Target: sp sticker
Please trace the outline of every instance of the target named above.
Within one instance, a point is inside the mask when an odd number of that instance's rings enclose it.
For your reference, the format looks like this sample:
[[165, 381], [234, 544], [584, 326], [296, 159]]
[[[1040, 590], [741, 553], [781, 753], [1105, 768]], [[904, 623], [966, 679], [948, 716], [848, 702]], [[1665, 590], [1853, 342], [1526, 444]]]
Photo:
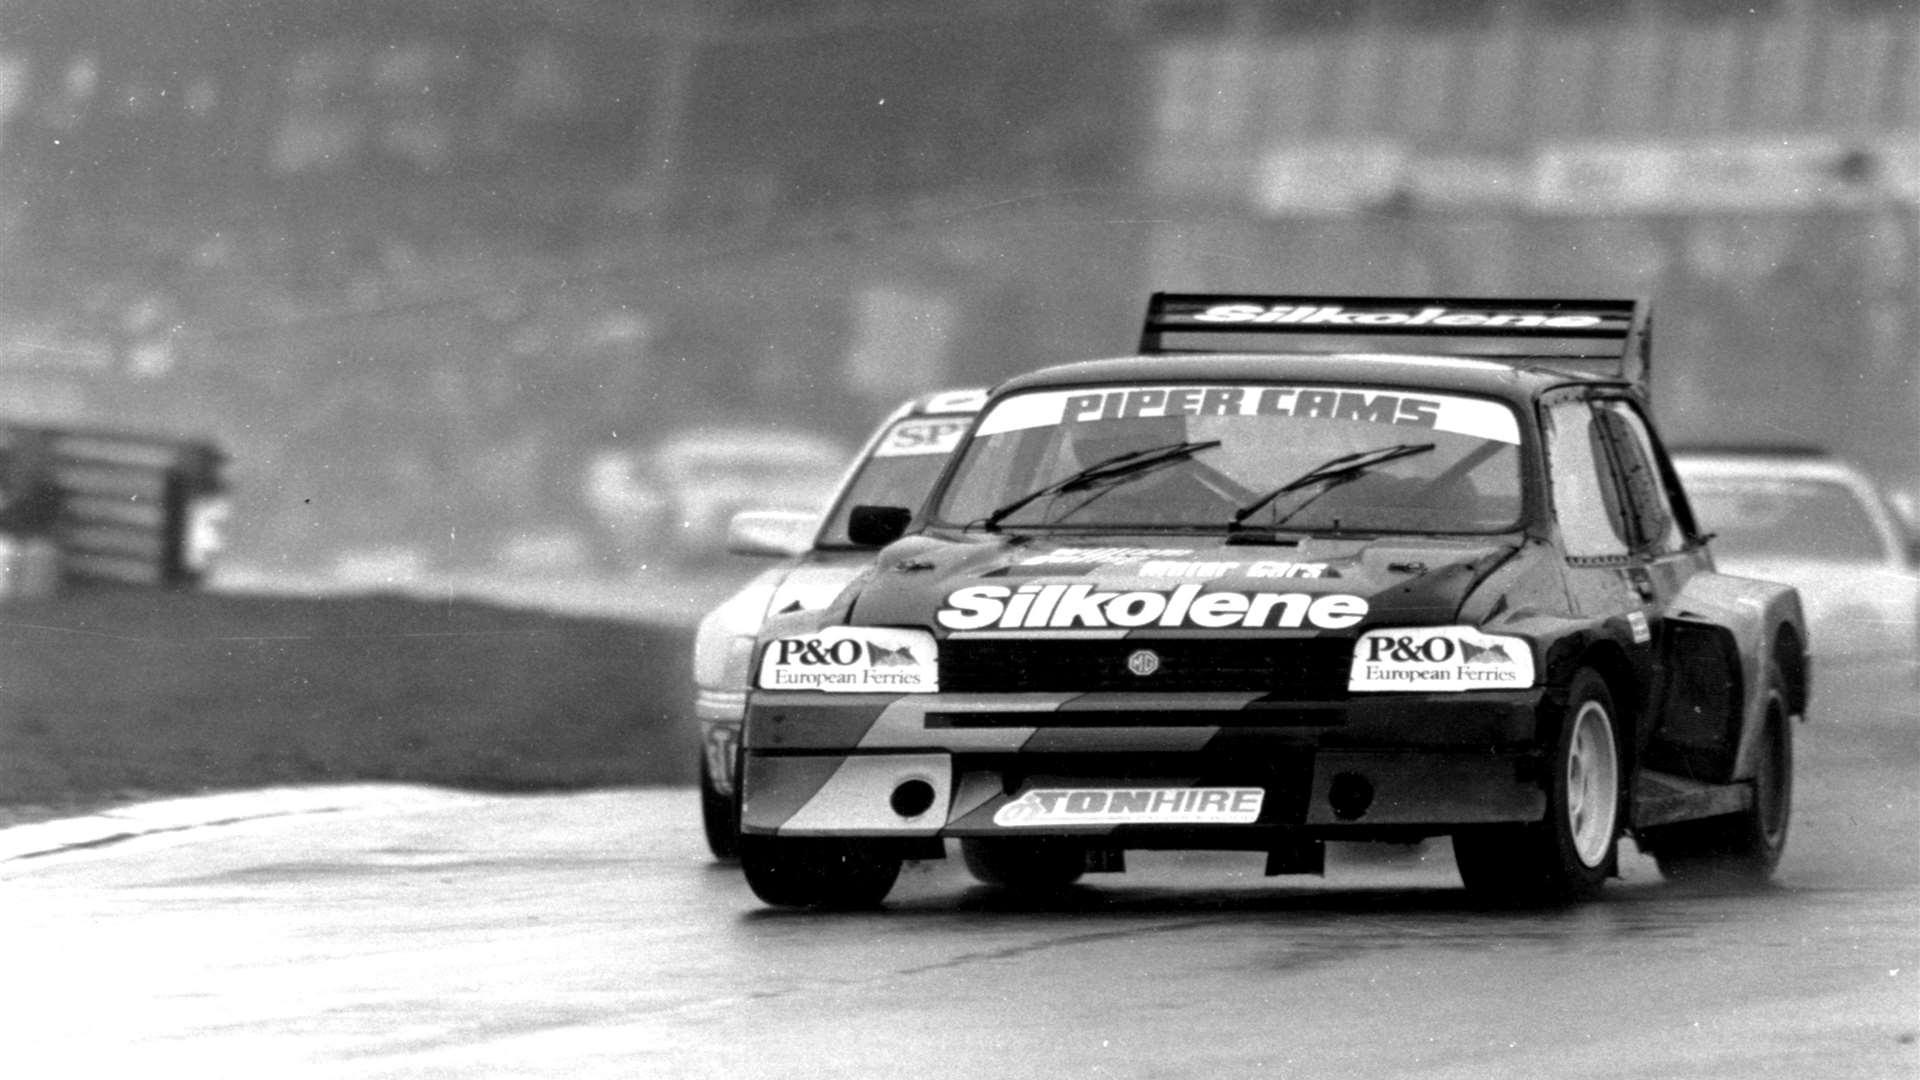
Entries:
[[893, 426], [874, 449], [873, 457], [894, 457], [950, 454], [958, 445], [971, 422], [971, 416], [929, 417], [904, 419]]

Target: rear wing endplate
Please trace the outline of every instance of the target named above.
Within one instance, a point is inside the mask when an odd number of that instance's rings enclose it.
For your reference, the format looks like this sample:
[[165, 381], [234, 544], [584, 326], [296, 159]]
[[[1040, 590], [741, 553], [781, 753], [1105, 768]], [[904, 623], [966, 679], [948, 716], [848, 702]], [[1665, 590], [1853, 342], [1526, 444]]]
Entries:
[[[1335, 351], [1441, 352], [1525, 365], [1574, 369], [1627, 380], [1645, 390], [1650, 376], [1650, 314], [1645, 301], [1626, 299], [1572, 299], [1345, 296], [1155, 292], [1151, 297], [1139, 344], [1143, 355], [1226, 350], [1168, 345], [1168, 335], [1225, 338], [1256, 342], [1253, 348], [1232, 351], [1266, 351], [1273, 348], [1268, 337], [1329, 339]], [[1370, 341], [1390, 337], [1444, 339], [1440, 346], [1421, 349], [1379, 348]]]

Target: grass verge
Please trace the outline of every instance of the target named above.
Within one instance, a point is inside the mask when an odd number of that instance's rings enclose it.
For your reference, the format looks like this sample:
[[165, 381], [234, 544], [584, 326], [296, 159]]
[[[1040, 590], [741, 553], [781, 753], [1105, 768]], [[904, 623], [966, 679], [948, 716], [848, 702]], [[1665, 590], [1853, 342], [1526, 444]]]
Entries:
[[104, 588], [0, 605], [0, 825], [142, 798], [295, 783], [402, 781], [491, 790], [542, 790], [687, 783], [694, 779], [696, 733], [691, 711], [690, 630], [463, 601], [431, 601], [393, 596], [299, 598]]

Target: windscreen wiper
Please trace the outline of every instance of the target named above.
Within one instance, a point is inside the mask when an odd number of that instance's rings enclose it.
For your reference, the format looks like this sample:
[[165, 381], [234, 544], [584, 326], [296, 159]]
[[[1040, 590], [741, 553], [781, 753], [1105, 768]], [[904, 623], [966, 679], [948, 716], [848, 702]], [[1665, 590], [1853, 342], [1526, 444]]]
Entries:
[[[1319, 484], [1326, 486], [1312, 498], [1359, 477], [1378, 465], [1401, 458], [1435, 450], [1435, 443], [1401, 443], [1359, 451], [1329, 459], [1235, 510], [1228, 529], [1244, 528], [1246, 519], [1284, 495]], [[1282, 517], [1271, 524], [1276, 527], [1287, 519]], [[1305, 502], [1288, 515], [1288, 518], [1305, 506]]]
[[1052, 495], [1117, 483], [1155, 468], [1220, 445], [1221, 439], [1181, 442], [1126, 452], [1103, 459], [1024, 495], [994, 510], [978, 523], [988, 531], [996, 529], [1002, 520], [1035, 501]]

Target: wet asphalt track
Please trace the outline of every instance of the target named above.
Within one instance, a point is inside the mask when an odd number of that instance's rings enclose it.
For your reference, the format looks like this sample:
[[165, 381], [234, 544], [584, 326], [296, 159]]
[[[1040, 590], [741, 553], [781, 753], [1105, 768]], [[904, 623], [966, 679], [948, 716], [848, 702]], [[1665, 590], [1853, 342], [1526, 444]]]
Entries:
[[1602, 902], [1557, 912], [1476, 909], [1458, 889], [1444, 841], [1417, 851], [1336, 848], [1327, 878], [1261, 878], [1258, 855], [1133, 855], [1130, 874], [1102, 877], [1051, 908], [1013, 907], [971, 884], [956, 860], [911, 866], [885, 912], [827, 916], [771, 911], [758, 904], [733, 870], [705, 858], [689, 790], [504, 798], [379, 787], [283, 793], [0, 833], [0, 907], [8, 914], [4, 1050], [10, 1075], [730, 1077], [1547, 1077], [1904, 1078], [1920, 1075], [1920, 730], [1911, 691], [1829, 678], [1824, 712], [1799, 732], [1798, 807], [1778, 887], [1756, 894], [1687, 891], [1662, 883], [1649, 860], [1630, 854]]

